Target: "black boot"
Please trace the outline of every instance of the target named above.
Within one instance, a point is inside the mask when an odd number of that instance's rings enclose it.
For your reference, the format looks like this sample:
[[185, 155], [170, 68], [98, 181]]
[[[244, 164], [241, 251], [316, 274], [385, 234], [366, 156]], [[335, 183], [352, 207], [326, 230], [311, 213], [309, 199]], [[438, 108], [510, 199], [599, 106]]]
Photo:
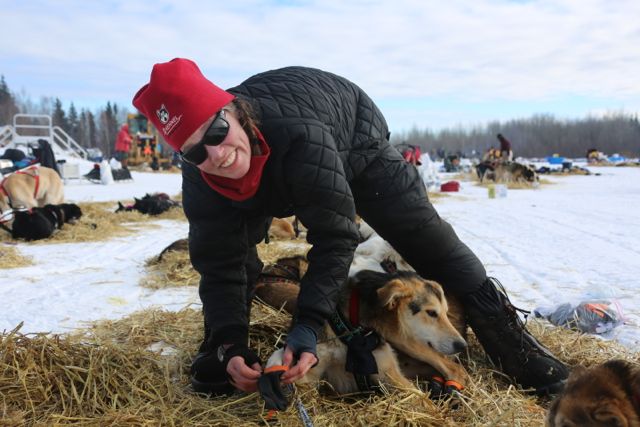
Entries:
[[512, 305], [504, 289], [497, 279], [488, 278], [479, 290], [465, 296], [461, 299], [463, 303], [467, 320], [492, 362], [525, 389], [534, 389], [537, 394], [553, 394], [561, 391], [568, 376], [569, 372], [567, 367], [547, 350], [527, 331], [516, 310], [523, 311]]
[[230, 384], [226, 370], [226, 363], [224, 356], [225, 352], [223, 346], [218, 346], [215, 350], [199, 352], [193, 360], [191, 367], [191, 381], [194, 391], [198, 393], [204, 393], [218, 395], [232, 394], [234, 390], [233, 386]]

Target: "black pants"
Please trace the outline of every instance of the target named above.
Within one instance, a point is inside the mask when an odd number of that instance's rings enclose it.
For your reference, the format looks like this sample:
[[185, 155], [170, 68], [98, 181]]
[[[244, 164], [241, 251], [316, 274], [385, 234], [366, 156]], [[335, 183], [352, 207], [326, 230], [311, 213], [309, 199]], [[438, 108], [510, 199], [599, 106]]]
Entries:
[[472, 251], [460, 240], [450, 225], [440, 217], [428, 199], [425, 188], [416, 168], [405, 161], [397, 150], [384, 142], [375, 159], [351, 183], [351, 188], [356, 204], [357, 212], [379, 235], [390, 243], [411, 266], [424, 278], [434, 280], [442, 284], [448, 292], [461, 296], [477, 290], [486, 278], [486, 272], [482, 264]]

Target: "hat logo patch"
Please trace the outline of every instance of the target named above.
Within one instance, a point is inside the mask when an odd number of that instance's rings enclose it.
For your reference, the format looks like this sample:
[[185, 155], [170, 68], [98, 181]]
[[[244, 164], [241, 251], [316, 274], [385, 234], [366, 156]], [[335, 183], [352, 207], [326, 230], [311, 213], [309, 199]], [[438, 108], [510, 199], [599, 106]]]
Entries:
[[158, 118], [163, 125], [168, 123], [169, 119], [169, 113], [167, 109], [163, 103], [160, 108], [161, 109], [156, 110], [156, 114]]
[[163, 126], [162, 130], [165, 136], [169, 135], [174, 131], [181, 121], [182, 115], [176, 116], [174, 115], [169, 121], [168, 123]]

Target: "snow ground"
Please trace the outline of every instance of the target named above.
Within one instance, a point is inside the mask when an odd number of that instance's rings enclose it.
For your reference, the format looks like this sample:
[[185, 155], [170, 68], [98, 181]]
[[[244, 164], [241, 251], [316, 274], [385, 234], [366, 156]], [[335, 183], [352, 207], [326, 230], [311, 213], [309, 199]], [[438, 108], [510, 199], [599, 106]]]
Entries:
[[[640, 229], [637, 218], [640, 207], [640, 168], [593, 167], [591, 171], [600, 175], [542, 177], [551, 183], [534, 190], [509, 190], [505, 198], [488, 199], [486, 189], [464, 181], [460, 192], [435, 200], [436, 207], [442, 216], [451, 222], [459, 235], [483, 261], [490, 275], [497, 277], [508, 290], [514, 303], [526, 309], [591, 299], [608, 298], [620, 303], [628, 323], [615, 329], [606, 336], [635, 350], [640, 344], [640, 295], [637, 291], [640, 274]], [[16, 246], [23, 255], [34, 257], [34, 266], [14, 269], [0, 269], [0, 330], [10, 330], [23, 321], [22, 332], [65, 332], [99, 319], [117, 319], [140, 309], [157, 306], [172, 310], [199, 303], [196, 287], [156, 290], [139, 287], [139, 280], [145, 275], [144, 262], [176, 239], [187, 236], [187, 222], [160, 220], [155, 228], [141, 228], [137, 234], [94, 243], [30, 244], [19, 242]], [[114, 201], [130, 199], [152, 192], [162, 191], [174, 195], [180, 192], [181, 180], [180, 174], [134, 173], [134, 182], [120, 182], [107, 186], [72, 180], [65, 185], [65, 195], [68, 202]], [[443, 182], [451, 177], [444, 174], [440, 177]]]

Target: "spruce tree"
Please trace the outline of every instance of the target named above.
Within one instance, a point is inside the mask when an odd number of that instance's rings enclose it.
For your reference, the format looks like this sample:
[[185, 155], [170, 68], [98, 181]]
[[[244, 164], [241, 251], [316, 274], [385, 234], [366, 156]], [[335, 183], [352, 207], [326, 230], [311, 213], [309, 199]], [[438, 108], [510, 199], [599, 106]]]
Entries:
[[77, 142], [79, 142], [80, 135], [79, 134], [79, 119], [77, 111], [72, 101], [69, 109], [68, 120], [69, 130], [67, 131], [70, 136]]
[[6, 82], [4, 75], [0, 76], [0, 126], [11, 124], [13, 120], [13, 116], [19, 112], [19, 108], [17, 106], [15, 98], [11, 92]]
[[68, 133], [69, 131], [69, 123], [64, 110], [62, 106], [62, 103], [59, 98], [55, 98], [52, 116], [52, 123], [54, 126], [58, 126]]

